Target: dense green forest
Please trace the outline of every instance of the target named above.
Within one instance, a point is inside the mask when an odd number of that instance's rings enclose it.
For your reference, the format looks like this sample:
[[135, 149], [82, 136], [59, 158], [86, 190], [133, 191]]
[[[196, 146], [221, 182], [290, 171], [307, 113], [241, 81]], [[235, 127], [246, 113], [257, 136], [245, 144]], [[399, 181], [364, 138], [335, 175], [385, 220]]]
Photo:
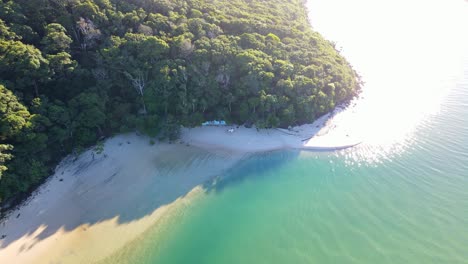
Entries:
[[258, 128], [275, 127], [307, 123], [353, 97], [359, 90], [360, 85], [358, 77], [347, 61], [336, 51], [334, 44], [324, 39], [310, 28], [303, 0], [0, 0], [0, 203], [19, 198], [31, 191], [49, 175], [59, 160], [68, 154], [75, 153], [113, 134], [132, 131], [137, 131], [161, 138], [177, 138], [180, 126], [195, 126], [206, 120], [221, 119], [238, 124], [255, 124]]

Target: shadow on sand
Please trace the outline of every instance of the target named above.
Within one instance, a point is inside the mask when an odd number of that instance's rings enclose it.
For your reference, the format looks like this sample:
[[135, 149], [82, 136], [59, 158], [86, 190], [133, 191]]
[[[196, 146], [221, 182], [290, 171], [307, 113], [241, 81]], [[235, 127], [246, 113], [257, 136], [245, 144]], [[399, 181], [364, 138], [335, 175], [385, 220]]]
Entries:
[[[151, 161], [153, 165], [132, 175], [129, 171], [133, 168], [123, 168], [113, 162], [112, 157], [93, 159], [85, 155], [75, 162], [59, 167], [57, 173], [53, 176], [20, 207], [12, 212], [0, 222], [0, 237], [4, 236], [0, 241], [0, 254], [13, 243], [24, 237], [32, 238], [34, 242], [22, 245], [17, 253], [27, 251], [43, 240], [53, 235], [60, 230], [69, 232], [78, 228], [91, 227], [99, 223], [116, 218], [119, 225], [137, 221], [151, 214], [161, 207], [170, 204], [180, 198], [184, 197], [197, 186], [202, 186], [205, 192], [221, 192], [227, 187], [241, 182], [254, 175], [265, 175], [264, 171], [277, 169], [287, 162], [296, 158], [300, 151], [280, 151], [237, 157], [224, 153], [211, 153], [192, 147], [179, 144], [166, 149], [162, 155], [158, 155]], [[61, 191], [60, 186], [68, 181], [72, 181], [71, 185], [65, 192]], [[62, 180], [63, 176], [62, 172], [68, 172], [72, 175]], [[103, 166], [109, 166], [110, 169], [98, 170]], [[138, 163], [133, 166], [148, 166]], [[245, 175], [239, 171], [249, 171]], [[87, 177], [94, 177], [90, 181]]]

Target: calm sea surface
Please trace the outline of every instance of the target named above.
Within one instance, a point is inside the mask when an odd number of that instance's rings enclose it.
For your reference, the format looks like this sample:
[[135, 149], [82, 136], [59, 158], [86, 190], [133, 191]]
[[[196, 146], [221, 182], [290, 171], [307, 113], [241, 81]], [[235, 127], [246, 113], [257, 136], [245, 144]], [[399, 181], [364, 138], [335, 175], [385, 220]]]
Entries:
[[112, 263], [334, 263], [468, 263], [468, 65], [466, 28], [468, 24], [468, 4], [463, 1], [385, 1], [312, 0], [308, 3], [314, 27], [328, 38], [335, 41], [366, 81], [362, 98], [358, 99], [349, 116], [340, 122], [349, 126], [352, 132], [365, 138], [363, 145], [357, 148], [333, 153], [320, 153], [285, 151], [260, 154], [247, 159], [221, 177], [217, 184], [210, 187], [186, 208], [175, 214], [169, 223], [150, 230], [144, 236], [128, 245], [105, 262]]

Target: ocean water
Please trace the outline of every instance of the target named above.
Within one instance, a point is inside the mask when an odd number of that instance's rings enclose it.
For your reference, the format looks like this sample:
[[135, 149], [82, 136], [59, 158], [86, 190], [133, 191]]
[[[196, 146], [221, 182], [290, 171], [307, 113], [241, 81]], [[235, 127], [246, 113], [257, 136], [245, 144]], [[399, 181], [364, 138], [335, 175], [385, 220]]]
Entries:
[[108, 263], [438, 263], [468, 263], [468, 102], [468, 78], [449, 95], [440, 113], [417, 132], [408, 149], [397, 156], [378, 164], [349, 162], [348, 153], [315, 153], [284, 151], [268, 153], [251, 157], [229, 172], [203, 195], [182, 211], [178, 212], [166, 226], [149, 230], [143, 238], [130, 244], [120, 252], [108, 259]]
[[[463, 30], [468, 23], [468, 4], [463, 1], [394, 1], [384, 4], [373, 1], [317, 0], [308, 2], [314, 27], [344, 47], [343, 52], [363, 76], [366, 83], [362, 96], [342, 122], [366, 140], [360, 147], [338, 152], [318, 152], [278, 151], [251, 156], [221, 176], [215, 183], [206, 185], [203, 193], [188, 205], [175, 213], [168, 222], [150, 229], [144, 235], [104, 261], [108, 263], [339, 263], [435, 263], [459, 264], [468, 263], [468, 59], [467, 52], [468, 42]], [[349, 22], [339, 24], [335, 20]]]

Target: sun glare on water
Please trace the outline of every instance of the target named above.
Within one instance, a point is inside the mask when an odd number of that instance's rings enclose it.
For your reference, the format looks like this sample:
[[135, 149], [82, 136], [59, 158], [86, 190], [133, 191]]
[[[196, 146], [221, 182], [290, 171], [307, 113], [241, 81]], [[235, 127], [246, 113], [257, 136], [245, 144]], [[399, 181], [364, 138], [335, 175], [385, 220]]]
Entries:
[[461, 0], [431, 0], [427, 1], [417, 0], [376, 1], [366, 0], [311, 0], [308, 4], [312, 26], [328, 39], [336, 42], [339, 49], [361, 75], [365, 83], [361, 96], [353, 102], [354, 106], [347, 109], [337, 116], [334, 121], [336, 127], [344, 129], [354, 136], [361, 138], [364, 143], [360, 155], [368, 160], [377, 161], [383, 157], [388, 157], [405, 149], [418, 127], [429, 120], [432, 115], [437, 114], [446, 96], [456, 80], [462, 75], [462, 63], [468, 52], [468, 34], [464, 34], [468, 25], [468, 3]]

